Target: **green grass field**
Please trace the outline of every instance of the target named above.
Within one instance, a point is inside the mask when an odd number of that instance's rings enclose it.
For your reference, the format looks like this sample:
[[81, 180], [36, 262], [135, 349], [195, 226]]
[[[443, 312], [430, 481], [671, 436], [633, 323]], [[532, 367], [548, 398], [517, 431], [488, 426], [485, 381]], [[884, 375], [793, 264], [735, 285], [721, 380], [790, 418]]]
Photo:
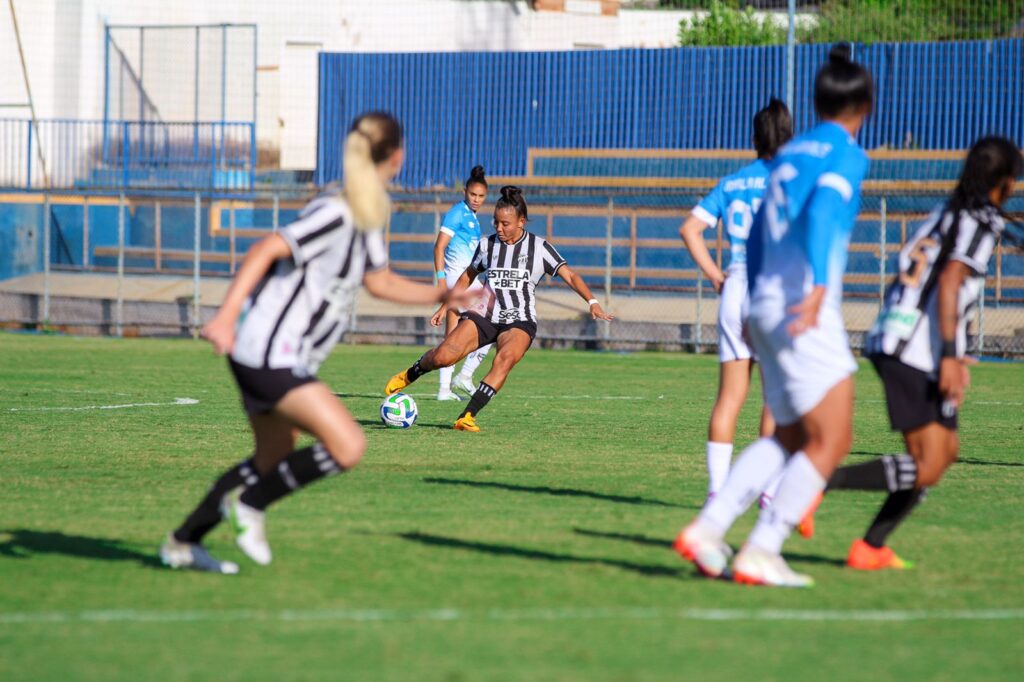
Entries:
[[[223, 528], [210, 535], [210, 549], [243, 565], [238, 577], [176, 572], [159, 567], [154, 550], [223, 468], [247, 455], [251, 441], [225, 362], [192, 341], [90, 339], [2, 334], [0, 349], [0, 679], [169, 679], [624, 680], [1019, 679], [1024, 669], [1024, 513], [1024, 364], [981, 364], [962, 418], [962, 460], [892, 541], [919, 568], [909, 573], [862, 574], [841, 567], [848, 545], [866, 526], [882, 498], [872, 494], [833, 494], [822, 506], [815, 540], [792, 539], [786, 546], [794, 568], [813, 574], [819, 586], [805, 591], [770, 590], [702, 580], [670, 550], [670, 541], [703, 501], [705, 428], [717, 381], [717, 362], [710, 356], [532, 351], [479, 420], [485, 432], [470, 435], [449, 430], [459, 407], [427, 398], [437, 387], [432, 375], [416, 386], [421, 421], [409, 431], [385, 430], [378, 422], [379, 390], [390, 375], [416, 358], [419, 348], [341, 346], [321, 374], [365, 426], [371, 444], [361, 467], [286, 500], [271, 510], [267, 526], [276, 559], [268, 568], [246, 562]], [[854, 460], [900, 448], [886, 423], [879, 384], [866, 365], [858, 375]], [[757, 404], [744, 412], [738, 443], [754, 437]], [[751, 512], [729, 537], [738, 544], [754, 522]]]

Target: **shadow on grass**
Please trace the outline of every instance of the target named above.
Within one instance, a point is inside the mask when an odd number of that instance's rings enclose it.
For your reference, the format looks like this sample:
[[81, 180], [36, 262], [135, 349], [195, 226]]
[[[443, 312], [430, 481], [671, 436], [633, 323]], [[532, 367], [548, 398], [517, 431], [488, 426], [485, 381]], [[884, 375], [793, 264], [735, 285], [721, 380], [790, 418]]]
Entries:
[[697, 577], [688, 569], [644, 564], [615, 559], [599, 557], [588, 557], [509, 545], [471, 541], [417, 532], [397, 533], [399, 538], [429, 546], [463, 550], [503, 557], [510, 557], [565, 564], [596, 565], [611, 567], [639, 574], [648, 577], [685, 578]]
[[155, 554], [146, 554], [123, 547], [120, 540], [66, 534], [56, 531], [43, 531], [23, 529], [0, 530], [0, 558], [25, 559], [44, 554], [54, 554], [80, 558], [108, 561], [133, 561], [149, 567], [163, 567]]
[[[1024, 462], [1009, 462], [981, 460], [976, 458], [968, 458], [960, 457], [954, 464], [954, 466], [958, 465], [981, 466], [1010, 467], [1024, 467]], [[854, 455], [871, 456], [878, 457], [886, 453], [881, 453], [862, 451], [853, 451], [849, 454]]]
[[[365, 427], [369, 427], [379, 430], [399, 430], [397, 429], [392, 429], [384, 425], [380, 420], [368, 419], [356, 419], [357, 423]], [[452, 430], [452, 423], [425, 423], [417, 421], [414, 428], [426, 428]]]
[[480, 481], [432, 477], [422, 479], [424, 483], [443, 485], [463, 486], [490, 489], [565, 497], [577, 497], [625, 504], [654, 506], [689, 509], [700, 509], [695, 506], [681, 505], [660, 500], [634, 496], [625, 496], [568, 488], [557, 488], [546, 486], [530, 486], [490, 481]]

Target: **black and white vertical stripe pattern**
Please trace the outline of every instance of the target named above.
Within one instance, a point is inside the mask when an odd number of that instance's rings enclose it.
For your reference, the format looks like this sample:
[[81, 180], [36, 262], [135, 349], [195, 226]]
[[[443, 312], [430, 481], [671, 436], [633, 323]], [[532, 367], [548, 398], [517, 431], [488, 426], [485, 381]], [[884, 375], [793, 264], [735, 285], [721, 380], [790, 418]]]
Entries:
[[[958, 319], [956, 339], [958, 355], [966, 353], [967, 328], [984, 289], [984, 280], [989, 261], [1004, 227], [1003, 219], [994, 207], [967, 211], [953, 212], [940, 207], [936, 209], [908, 240], [899, 255], [899, 273], [886, 293], [884, 305], [877, 322], [866, 339], [867, 354], [893, 356], [905, 364], [930, 373], [936, 371], [941, 350], [938, 321], [938, 290], [941, 273], [950, 261], [962, 261], [969, 269], [970, 275], [963, 284], [958, 299]], [[892, 319], [917, 320], [911, 325], [886, 323]]]
[[236, 362], [254, 368], [292, 368], [298, 373], [313, 374], [346, 330], [354, 308], [357, 294], [366, 272], [386, 267], [387, 255], [382, 230], [360, 232], [355, 229], [347, 203], [340, 196], [317, 198], [308, 205], [297, 221], [281, 229], [279, 233], [290, 248], [292, 258], [278, 261], [250, 297], [240, 325], [232, 357]]
[[555, 248], [544, 239], [529, 232], [524, 232], [523, 236], [514, 244], [506, 244], [495, 235], [481, 241], [471, 266], [476, 270], [486, 273], [489, 303], [485, 315], [491, 321], [497, 324], [506, 324], [518, 321], [537, 323], [535, 288], [544, 275], [554, 276], [565, 262]]

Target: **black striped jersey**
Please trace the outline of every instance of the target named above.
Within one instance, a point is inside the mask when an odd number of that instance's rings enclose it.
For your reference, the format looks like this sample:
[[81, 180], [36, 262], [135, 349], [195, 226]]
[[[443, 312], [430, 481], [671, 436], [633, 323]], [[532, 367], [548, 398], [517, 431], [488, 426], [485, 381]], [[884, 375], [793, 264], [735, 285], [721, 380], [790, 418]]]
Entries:
[[966, 354], [968, 322], [983, 293], [985, 276], [990, 257], [1004, 228], [1004, 221], [996, 208], [990, 207], [954, 212], [939, 206], [916, 231], [901, 250], [899, 257], [899, 274], [886, 292], [884, 305], [866, 340], [866, 354], [892, 356], [907, 365], [934, 375], [940, 363], [941, 341], [938, 318], [938, 300], [939, 278], [946, 264], [952, 259], [968, 265], [970, 274], [961, 287], [958, 297], [956, 340], [957, 357]]
[[535, 287], [545, 274], [554, 276], [566, 262], [553, 246], [540, 237], [526, 231], [516, 243], [508, 244], [501, 241], [496, 234], [480, 241], [471, 266], [475, 270], [485, 274], [485, 294], [481, 303], [475, 310], [496, 324], [506, 324], [519, 321], [536, 323]]
[[291, 248], [291, 257], [276, 261], [251, 294], [240, 317], [232, 359], [243, 365], [254, 368], [290, 368], [299, 373], [313, 375], [348, 327], [365, 273], [385, 268], [388, 262], [383, 229], [362, 232], [356, 229], [350, 210], [344, 198], [334, 195], [317, 197], [305, 207], [297, 220], [278, 231]]

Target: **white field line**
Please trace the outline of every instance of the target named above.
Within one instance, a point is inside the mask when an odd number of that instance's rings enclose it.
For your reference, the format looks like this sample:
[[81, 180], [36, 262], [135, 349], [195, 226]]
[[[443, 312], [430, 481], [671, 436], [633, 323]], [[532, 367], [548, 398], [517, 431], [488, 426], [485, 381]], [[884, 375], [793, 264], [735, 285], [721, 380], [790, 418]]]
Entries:
[[108, 610], [21, 612], [0, 612], [0, 625], [49, 624], [144, 623], [265, 622], [348, 622], [355, 623], [378, 622], [444, 622], [467, 621], [502, 622], [627, 620], [651, 620], [719, 622], [896, 622], [933, 621], [1024, 621], [1024, 609], [896, 610], [809, 610], [787, 609], [714, 609], [643, 607], [609, 607], [605, 608], [558, 608], [466, 610], [451, 608], [415, 610], [391, 609], [296, 609], [272, 611], [243, 609], [164, 611], [142, 610]]
[[[574, 395], [517, 395], [507, 396], [511, 399], [536, 400], [622, 400], [627, 401], [660, 400], [666, 398], [662, 395], [656, 396], [635, 396], [578, 394]], [[417, 392], [415, 393], [406, 393], [404, 394], [419, 399], [436, 397], [436, 393]]]
[[128, 409], [132, 408], [173, 406], [192, 405], [199, 404], [199, 400], [185, 397], [187, 398], [175, 398], [173, 402], [154, 402], [134, 403], [107, 405], [95, 405], [60, 407], [32, 407], [8, 408], [7, 412], [60, 412], [75, 411]]

